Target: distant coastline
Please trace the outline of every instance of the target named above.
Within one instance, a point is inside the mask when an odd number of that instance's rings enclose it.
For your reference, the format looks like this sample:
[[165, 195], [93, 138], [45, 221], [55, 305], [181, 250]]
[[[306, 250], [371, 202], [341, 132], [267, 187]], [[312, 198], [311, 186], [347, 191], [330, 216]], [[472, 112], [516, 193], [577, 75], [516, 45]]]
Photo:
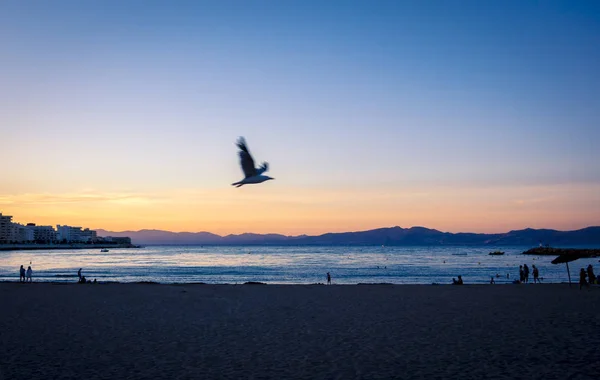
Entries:
[[288, 246], [313, 246], [328, 245], [335, 246], [348, 245], [377, 246], [459, 246], [463, 245], [474, 246], [525, 246], [536, 247], [540, 245], [563, 246], [571, 246], [592, 245], [600, 248], [600, 226], [585, 228], [573, 231], [561, 231], [546, 229], [532, 229], [514, 230], [503, 233], [486, 234], [482, 233], [449, 233], [423, 227], [402, 228], [397, 226], [393, 227], [362, 231], [335, 233], [328, 233], [316, 236], [303, 235], [297, 236], [289, 236], [278, 234], [263, 234], [247, 233], [222, 236], [208, 232], [176, 232], [156, 230], [124, 231], [120, 232], [97, 229], [98, 236], [127, 237], [138, 244], [149, 245], [261, 245]]
[[101, 249], [134, 248], [140, 248], [140, 245], [128, 244], [89, 244], [81, 243], [75, 244], [0, 244], [0, 251], [29, 250], [60, 250], [71, 249], [75, 250], [82, 249]]

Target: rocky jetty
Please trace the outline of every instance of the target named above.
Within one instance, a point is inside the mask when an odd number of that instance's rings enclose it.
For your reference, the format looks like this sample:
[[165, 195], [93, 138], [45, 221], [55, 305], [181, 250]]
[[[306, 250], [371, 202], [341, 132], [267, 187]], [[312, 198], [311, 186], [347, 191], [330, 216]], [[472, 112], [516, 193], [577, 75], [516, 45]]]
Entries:
[[532, 248], [522, 253], [524, 254], [531, 255], [535, 255], [558, 256], [565, 255], [569, 256], [588, 257], [600, 257], [600, 249], [588, 249], [566, 248], [539, 247], [538, 247], [536, 248]]

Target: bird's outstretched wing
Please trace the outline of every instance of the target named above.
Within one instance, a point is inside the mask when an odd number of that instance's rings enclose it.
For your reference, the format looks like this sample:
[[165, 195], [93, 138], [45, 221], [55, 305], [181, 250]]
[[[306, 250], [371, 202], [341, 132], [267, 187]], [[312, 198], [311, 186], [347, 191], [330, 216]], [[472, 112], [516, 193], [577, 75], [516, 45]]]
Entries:
[[256, 169], [256, 175], [260, 175], [265, 172], [268, 171], [269, 167], [269, 164], [267, 162], [263, 162], [260, 167]]
[[240, 137], [236, 144], [240, 150], [239, 152], [240, 162], [245, 178], [251, 177], [256, 175], [256, 170], [254, 166], [254, 161], [247, 147], [245, 139], [242, 137]]

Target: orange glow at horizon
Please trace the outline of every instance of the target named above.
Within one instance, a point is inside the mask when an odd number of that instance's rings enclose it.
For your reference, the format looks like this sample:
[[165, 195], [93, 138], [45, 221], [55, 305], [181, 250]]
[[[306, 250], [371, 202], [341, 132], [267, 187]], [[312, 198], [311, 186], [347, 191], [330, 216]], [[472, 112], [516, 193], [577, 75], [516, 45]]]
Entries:
[[529, 227], [569, 230], [600, 224], [600, 185], [576, 185], [472, 188], [439, 187], [422, 189], [303, 189], [264, 187], [249, 187], [239, 191], [203, 190], [176, 190], [152, 193], [103, 193], [91, 191], [69, 194], [22, 194], [0, 195], [0, 211], [5, 215], [12, 215], [15, 222], [48, 225], [64, 224], [115, 231], [149, 229], [195, 232], [206, 231], [222, 235], [249, 232], [293, 235], [364, 230], [383, 227], [399, 226], [403, 227], [422, 226], [449, 232], [501, 232]]

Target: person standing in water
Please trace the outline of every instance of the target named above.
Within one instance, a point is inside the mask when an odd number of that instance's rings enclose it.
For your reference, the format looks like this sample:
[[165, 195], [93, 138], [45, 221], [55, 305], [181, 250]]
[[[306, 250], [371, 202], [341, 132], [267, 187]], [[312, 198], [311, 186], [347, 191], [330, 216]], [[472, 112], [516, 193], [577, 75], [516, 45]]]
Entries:
[[28, 266], [28, 268], [26, 272], [27, 279], [26, 282], [30, 282], [31, 284], [32, 280], [32, 270], [31, 266]]
[[329, 272], [327, 272], [327, 284], [330, 285], [331, 285], [331, 276]]

